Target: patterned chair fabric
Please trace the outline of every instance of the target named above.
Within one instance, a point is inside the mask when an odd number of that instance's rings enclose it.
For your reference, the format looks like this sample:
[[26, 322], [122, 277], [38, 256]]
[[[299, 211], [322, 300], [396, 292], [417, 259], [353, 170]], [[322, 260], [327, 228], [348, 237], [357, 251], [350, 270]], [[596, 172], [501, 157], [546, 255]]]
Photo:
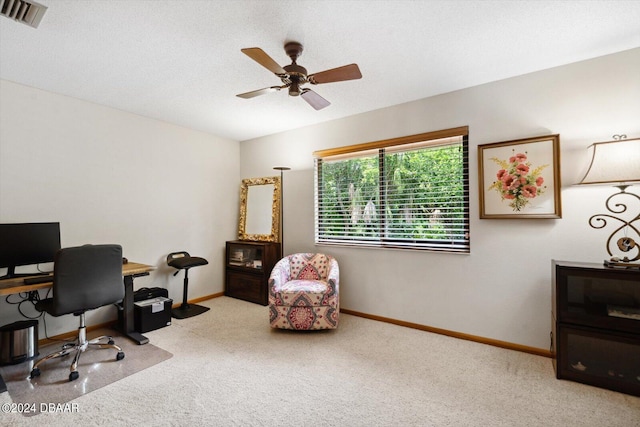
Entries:
[[339, 310], [339, 269], [337, 261], [332, 257], [324, 254], [308, 253], [300, 253], [290, 255], [282, 259], [274, 266], [269, 279], [269, 301], [270, 323], [272, 328], [303, 330], [334, 329], [338, 326]]

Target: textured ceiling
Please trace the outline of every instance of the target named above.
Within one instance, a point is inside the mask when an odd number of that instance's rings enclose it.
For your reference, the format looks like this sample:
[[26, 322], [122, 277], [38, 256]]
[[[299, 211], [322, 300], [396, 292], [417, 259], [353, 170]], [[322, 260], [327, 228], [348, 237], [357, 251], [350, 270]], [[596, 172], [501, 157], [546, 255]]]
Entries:
[[[0, 18], [0, 78], [241, 141], [360, 113], [633, 48], [640, 46], [640, 1], [303, 1], [249, 1], [37, 0], [49, 8], [37, 30], [6, 18]], [[283, 49], [284, 42], [293, 40], [304, 44], [304, 53], [297, 61], [312, 73], [356, 62], [362, 71], [363, 79], [315, 86], [314, 90], [333, 104], [321, 111], [314, 110], [302, 99], [281, 91], [248, 100], [234, 95], [281, 83], [275, 76], [239, 51], [244, 47], [260, 47], [282, 66], [291, 63]]]

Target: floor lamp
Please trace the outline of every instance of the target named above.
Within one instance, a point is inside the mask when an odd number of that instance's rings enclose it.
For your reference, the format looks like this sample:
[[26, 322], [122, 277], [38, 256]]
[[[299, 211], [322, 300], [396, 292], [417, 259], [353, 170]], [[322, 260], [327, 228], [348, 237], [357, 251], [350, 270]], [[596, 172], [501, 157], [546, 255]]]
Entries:
[[285, 253], [284, 246], [284, 218], [283, 213], [284, 197], [284, 193], [283, 172], [286, 170], [290, 170], [290, 167], [282, 166], [277, 166], [272, 169], [280, 171], [280, 179], [281, 177], [280, 184], [281, 188], [280, 201], [280, 234], [281, 252], [282, 252], [281, 256], [284, 257]]

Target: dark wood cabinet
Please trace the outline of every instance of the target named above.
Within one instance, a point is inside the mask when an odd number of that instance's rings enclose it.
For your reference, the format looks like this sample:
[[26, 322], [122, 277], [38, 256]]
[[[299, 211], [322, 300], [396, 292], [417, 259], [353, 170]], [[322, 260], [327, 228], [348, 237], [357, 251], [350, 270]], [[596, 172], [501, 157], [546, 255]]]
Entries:
[[552, 351], [557, 378], [571, 380], [630, 394], [640, 396], [640, 270], [611, 268], [599, 264], [577, 263], [554, 261], [552, 271], [553, 277], [552, 326]]
[[271, 271], [281, 256], [280, 243], [272, 242], [244, 241], [227, 241], [226, 245], [225, 268], [225, 295], [264, 305], [268, 305], [268, 281]]

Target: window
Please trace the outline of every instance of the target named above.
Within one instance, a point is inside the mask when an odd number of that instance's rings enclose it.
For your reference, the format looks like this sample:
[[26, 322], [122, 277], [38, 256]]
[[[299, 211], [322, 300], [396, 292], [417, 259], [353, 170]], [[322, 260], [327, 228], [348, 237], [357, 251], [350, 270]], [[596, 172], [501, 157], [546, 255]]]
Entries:
[[468, 132], [467, 126], [441, 131], [315, 152], [315, 243], [360, 246], [422, 249], [456, 252], [469, 252]]

